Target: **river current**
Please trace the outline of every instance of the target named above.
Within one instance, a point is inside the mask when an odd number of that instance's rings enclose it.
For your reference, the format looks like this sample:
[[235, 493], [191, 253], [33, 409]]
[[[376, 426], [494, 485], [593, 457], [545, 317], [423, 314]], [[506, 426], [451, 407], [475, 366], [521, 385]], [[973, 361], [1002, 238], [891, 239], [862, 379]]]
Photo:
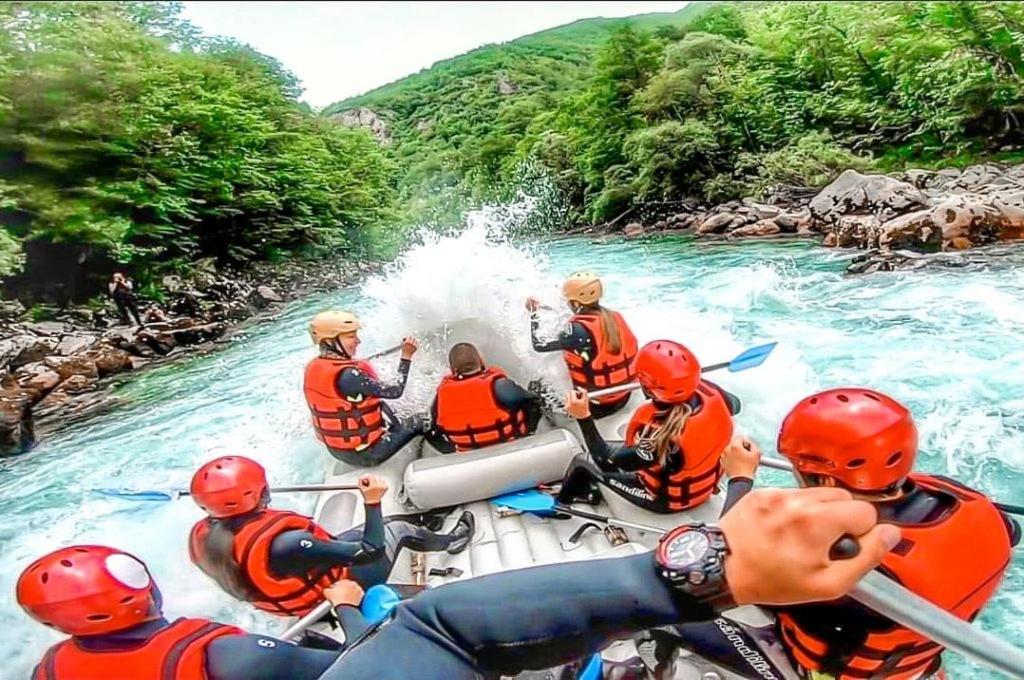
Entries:
[[[802, 241], [716, 243], [669, 237], [643, 241], [552, 240], [513, 244], [502, 232], [529, 207], [515, 206], [473, 212], [465, 230], [445, 236], [427, 236], [383, 273], [361, 286], [292, 303], [274, 321], [255, 328], [222, 351], [142, 373], [116, 388], [111, 413], [58, 432], [27, 455], [0, 461], [0, 623], [6, 633], [0, 677], [23, 678], [58, 636], [27, 618], [13, 600], [14, 580], [28, 562], [50, 549], [72, 543], [107, 543], [132, 551], [148, 563], [162, 591], [169, 615], [207, 616], [259, 631], [281, 631], [283, 622], [236, 603], [209, 583], [188, 561], [185, 538], [201, 512], [187, 499], [168, 503], [131, 503], [94, 494], [95, 487], [185, 488], [194, 468], [213, 456], [236, 452], [264, 462], [273, 483], [315, 483], [322, 478], [324, 455], [312, 437], [301, 392], [302, 367], [314, 354], [305, 329], [309, 318], [324, 307], [352, 307], [364, 317], [364, 350], [370, 353], [396, 343], [405, 332], [425, 336], [399, 411], [424, 410], [443, 371], [444, 324], [474, 317], [508, 337], [515, 373], [566, 385], [559, 357], [532, 353], [523, 298], [534, 293], [553, 308], [542, 319], [552, 334], [566, 319], [558, 288], [564, 274], [590, 268], [604, 277], [607, 305], [624, 313], [641, 342], [667, 336], [685, 342], [706, 363], [725, 361], [749, 346], [776, 339], [780, 345], [763, 367], [718, 378], [744, 401], [737, 425], [771, 452], [780, 417], [802, 396], [821, 387], [863, 384], [891, 394], [912, 408], [921, 432], [920, 470], [949, 474], [1008, 503], [1024, 502], [1024, 251], [966, 267], [843, 277], [845, 254]], [[1024, 558], [1019, 549], [1011, 573], [977, 623], [1024, 647]], [[946, 654], [951, 677], [999, 677], [955, 655]], [[295, 494], [274, 498], [277, 505], [310, 512], [315, 499]], [[762, 483], [791, 484], [781, 473], [767, 472]], [[377, 361], [385, 375], [394, 373], [396, 358]]]

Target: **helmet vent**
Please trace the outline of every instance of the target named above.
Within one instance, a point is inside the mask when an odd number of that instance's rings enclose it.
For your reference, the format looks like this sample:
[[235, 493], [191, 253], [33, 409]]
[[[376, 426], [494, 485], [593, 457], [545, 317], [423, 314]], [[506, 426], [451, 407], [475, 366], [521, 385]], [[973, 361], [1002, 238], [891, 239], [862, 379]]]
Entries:
[[844, 403], [849, 402], [849, 397], [843, 394], [840, 394], [836, 396], [837, 400]]
[[850, 461], [846, 464], [848, 469], [854, 469], [862, 467], [867, 461], [863, 458], [859, 458]]
[[215, 466], [217, 470], [223, 469], [223, 468], [221, 464], [218, 464]]
[[878, 395], [875, 394], [871, 392], [864, 392], [863, 395], [868, 398], [880, 402], [881, 400]]
[[810, 399], [809, 403], [813, 405], [818, 403], [818, 398], [816, 397]]
[[79, 547], [74, 549], [76, 552], [83, 553], [87, 553], [89, 552], [88, 549]]
[[250, 490], [243, 493], [243, 496], [249, 496], [253, 495], [254, 491]]
[[135, 599], [134, 596], [126, 596], [120, 600], [121, 605], [122, 604], [127, 604], [131, 602]]
[[889, 457], [889, 458], [886, 462], [886, 467], [893, 467], [901, 461], [903, 457], [903, 451], [897, 451]]
[[43, 572], [40, 577], [41, 582], [44, 584], [48, 583], [49, 577], [48, 572]]
[[65, 567], [69, 568], [73, 566], [73, 563], [69, 560], [64, 559], [60, 561], [60, 564]]
[[108, 620], [112, 618], [109, 614], [90, 614], [85, 617], [88, 621], [99, 622]]
[[238, 504], [235, 502], [226, 502], [225, 505], [229, 507], [237, 507]]

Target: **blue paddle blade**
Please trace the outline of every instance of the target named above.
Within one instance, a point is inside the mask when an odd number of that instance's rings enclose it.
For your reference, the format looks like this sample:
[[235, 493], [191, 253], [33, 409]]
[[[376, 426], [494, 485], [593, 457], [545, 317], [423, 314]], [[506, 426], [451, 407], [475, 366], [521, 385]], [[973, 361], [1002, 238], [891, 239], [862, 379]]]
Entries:
[[577, 676], [577, 680], [600, 680], [602, 677], [602, 660], [600, 654], [594, 654], [580, 672]]
[[172, 495], [164, 492], [156, 491], [132, 491], [117, 489], [106, 488], [104, 489], [94, 489], [93, 491], [99, 494], [132, 501], [170, 501], [174, 499]]
[[386, 585], [380, 584], [367, 589], [364, 594], [360, 607], [361, 612], [368, 623], [372, 624], [380, 621], [387, 617], [390, 613], [399, 603], [401, 599], [397, 592]]
[[493, 505], [505, 507], [513, 510], [535, 514], [554, 514], [555, 498], [536, 489], [529, 489], [496, 497], [489, 500]]
[[729, 362], [728, 369], [731, 372], [737, 372], [761, 365], [776, 346], [778, 342], [772, 342], [767, 344], [752, 348], [742, 353]]

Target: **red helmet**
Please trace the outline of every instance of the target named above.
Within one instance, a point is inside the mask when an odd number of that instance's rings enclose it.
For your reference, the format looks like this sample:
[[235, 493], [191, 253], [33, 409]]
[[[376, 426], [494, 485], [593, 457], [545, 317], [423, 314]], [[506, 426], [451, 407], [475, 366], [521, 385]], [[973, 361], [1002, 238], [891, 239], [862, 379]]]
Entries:
[[805, 398], [792, 409], [781, 424], [777, 450], [793, 462], [799, 473], [830, 476], [850, 490], [880, 491], [899, 483], [912, 469], [917, 450], [917, 429], [907, 408], [890, 397], [870, 390], [858, 388], [839, 388], [818, 393]]
[[225, 456], [210, 461], [197, 470], [191, 481], [190, 491], [196, 503], [212, 517], [219, 518], [244, 514], [258, 507], [268, 486], [264, 468], [256, 462], [248, 458], [240, 456]]
[[661, 403], [676, 404], [687, 401], [696, 391], [701, 379], [701, 367], [696, 357], [688, 348], [677, 342], [666, 340], [657, 340], [644, 345], [638, 353], [635, 364], [636, 375], [644, 391], [651, 398]]
[[74, 636], [87, 636], [119, 631], [161, 616], [155, 589], [147, 567], [132, 555], [107, 546], [85, 545], [60, 549], [40, 558], [23, 571], [16, 585], [17, 601], [31, 617], [44, 624]]

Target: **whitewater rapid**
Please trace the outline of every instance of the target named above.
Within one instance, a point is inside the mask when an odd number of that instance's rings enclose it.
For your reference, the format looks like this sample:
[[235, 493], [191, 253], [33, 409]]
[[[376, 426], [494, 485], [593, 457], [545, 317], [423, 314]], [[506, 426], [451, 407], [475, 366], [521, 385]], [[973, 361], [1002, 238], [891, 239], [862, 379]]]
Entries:
[[[744, 399], [737, 426], [771, 451], [780, 417], [803, 395], [822, 387], [857, 384], [884, 390], [912, 407], [921, 428], [922, 470], [948, 473], [1007, 502], [1024, 503], [1024, 252], [966, 268], [843, 277], [843, 253], [821, 249], [809, 242], [709, 243], [680, 238], [594, 243], [578, 239], [524, 242], [509, 240], [509, 227], [530, 213], [528, 203], [480, 210], [469, 216], [466, 229], [442, 235], [427, 233], [396, 262], [359, 287], [290, 304], [279, 317], [219, 353], [140, 374], [114, 391], [114, 412], [57, 434], [26, 456], [0, 461], [0, 623], [8, 632], [3, 677], [23, 677], [58, 636], [26, 618], [12, 598], [15, 577], [34, 556], [72, 542], [107, 542], [135, 553], [148, 563], [163, 592], [168, 614], [211, 617], [260, 631], [281, 631], [283, 622], [240, 605], [211, 585], [187, 560], [186, 537], [200, 513], [188, 499], [172, 503], [128, 503], [89, 492], [98, 487], [169, 488], [186, 486], [192, 470], [209, 458], [231, 452], [251, 456], [265, 464], [274, 483], [319, 482], [325, 455], [312, 437], [301, 392], [302, 367], [314, 355], [305, 329], [309, 318], [324, 307], [351, 307], [363, 317], [366, 354], [393, 345], [408, 333], [423, 338], [399, 412], [425, 410], [444, 371], [445, 325], [471, 317], [508, 340], [508, 350], [489, 361], [563, 388], [568, 385], [559, 355], [532, 352], [524, 299], [534, 294], [552, 308], [541, 315], [545, 333], [556, 334], [569, 316], [558, 294], [562, 277], [575, 270], [592, 269], [604, 278], [608, 305], [624, 313], [641, 342], [663, 337], [685, 341], [706, 364], [726, 360], [752, 345], [776, 339], [780, 345], [764, 367], [738, 374], [718, 374], [720, 383]], [[1024, 571], [1018, 562], [979, 623], [1024, 646]], [[950, 658], [953, 676], [995, 677], [961, 659]], [[313, 498], [281, 494], [274, 504], [310, 512]], [[396, 357], [376, 362], [386, 376], [395, 374]], [[779, 473], [770, 473], [767, 482], [790, 483]]]

